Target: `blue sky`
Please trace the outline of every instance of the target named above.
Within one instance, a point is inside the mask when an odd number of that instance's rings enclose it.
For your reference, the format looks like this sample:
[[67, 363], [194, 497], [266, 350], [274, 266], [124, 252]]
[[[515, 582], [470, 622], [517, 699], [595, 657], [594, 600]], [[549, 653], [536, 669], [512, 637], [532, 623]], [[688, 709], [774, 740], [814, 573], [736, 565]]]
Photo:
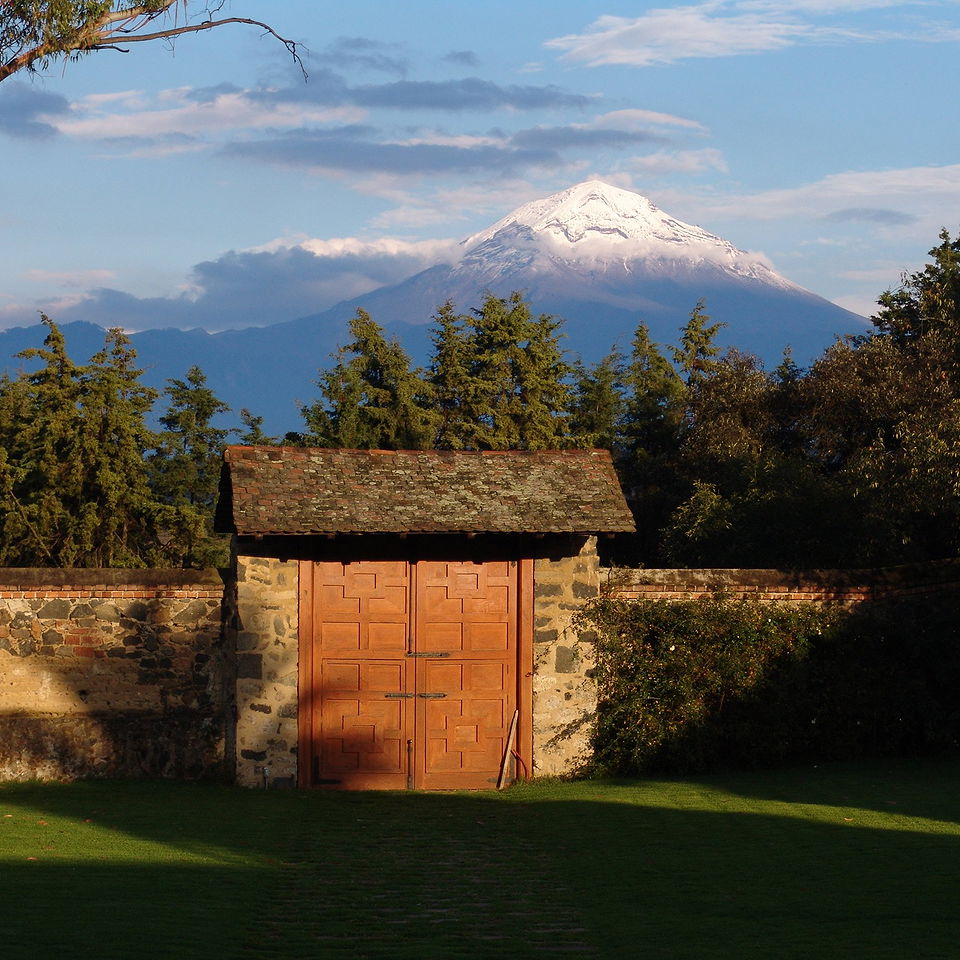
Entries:
[[715, 0], [686, 4], [554, 0], [552, 4], [410, 0], [394, 7], [370, 0], [341, 4], [232, 0], [226, 12], [266, 20], [280, 33], [303, 43], [307, 82], [277, 42], [239, 24], [122, 53], [101, 52], [33, 78], [21, 75], [0, 83], [0, 328], [33, 323], [41, 309], [63, 322], [80, 318], [131, 330], [165, 326], [223, 328], [272, 322], [309, 314], [450, 257], [456, 243], [523, 203], [593, 177], [640, 191], [667, 212], [763, 255], [788, 278], [852, 310], [869, 315], [876, 295], [922, 264], [941, 227], [960, 231], [959, 0]]

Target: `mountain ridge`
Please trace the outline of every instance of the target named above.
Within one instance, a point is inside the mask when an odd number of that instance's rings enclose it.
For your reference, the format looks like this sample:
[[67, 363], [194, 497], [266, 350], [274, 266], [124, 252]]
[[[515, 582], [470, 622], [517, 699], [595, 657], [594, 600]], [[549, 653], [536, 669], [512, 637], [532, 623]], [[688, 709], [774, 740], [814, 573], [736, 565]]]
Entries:
[[[454, 264], [439, 263], [402, 281], [341, 302], [322, 312], [260, 326], [210, 333], [201, 330], [153, 329], [131, 335], [147, 384], [162, 389], [169, 377], [182, 378], [190, 365], [200, 365], [215, 393], [236, 411], [243, 407], [264, 418], [266, 431], [279, 434], [300, 428], [299, 407], [315, 398], [318, 370], [330, 365], [332, 352], [346, 340], [348, 320], [359, 307], [366, 310], [422, 364], [428, 359], [430, 323], [439, 305], [451, 299], [461, 311], [479, 305], [486, 293], [504, 297], [520, 289], [536, 312], [564, 318], [565, 346], [588, 362], [596, 361], [615, 345], [625, 352], [639, 320], [647, 322], [654, 340], [662, 344], [674, 342], [695, 304], [702, 298], [711, 317], [724, 325], [717, 342], [757, 353], [769, 366], [776, 363], [788, 344], [801, 364], [810, 362], [839, 334], [863, 331], [865, 320], [804, 289], [776, 273], [764, 260], [701, 228], [669, 216], [642, 195], [593, 180], [521, 206], [460, 244], [464, 254]], [[41, 343], [47, 328], [39, 325], [0, 332], [0, 355], [6, 357]], [[95, 324], [63, 324], [69, 350], [78, 360], [90, 355]]]

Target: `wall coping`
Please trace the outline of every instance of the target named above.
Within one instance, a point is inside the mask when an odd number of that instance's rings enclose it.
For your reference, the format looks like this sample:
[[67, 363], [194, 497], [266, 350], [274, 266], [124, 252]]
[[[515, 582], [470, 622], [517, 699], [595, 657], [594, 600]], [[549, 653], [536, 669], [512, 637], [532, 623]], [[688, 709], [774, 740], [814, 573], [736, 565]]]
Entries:
[[615, 593], [641, 586], [677, 587], [682, 589], [710, 591], [744, 587], [804, 590], [917, 587], [927, 585], [940, 585], [960, 582], [960, 560], [951, 559], [878, 568], [789, 570], [765, 568], [694, 569], [676, 568], [604, 568], [600, 572], [606, 592]]
[[216, 587], [222, 589], [224, 581], [223, 573], [217, 569], [194, 570], [170, 568], [0, 568], [0, 590], [7, 590], [74, 587], [83, 589], [120, 587], [127, 586], [141, 588]]

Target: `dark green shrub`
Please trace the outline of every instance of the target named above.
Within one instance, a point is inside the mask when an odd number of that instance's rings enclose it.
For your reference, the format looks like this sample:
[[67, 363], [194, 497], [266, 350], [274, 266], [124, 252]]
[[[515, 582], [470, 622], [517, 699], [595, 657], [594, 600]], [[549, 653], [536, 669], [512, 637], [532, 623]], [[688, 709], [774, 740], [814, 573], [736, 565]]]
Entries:
[[726, 766], [763, 766], [804, 759], [832, 759], [889, 754], [908, 755], [957, 746], [960, 729], [955, 692], [960, 673], [960, 646], [949, 599], [864, 604], [852, 610], [738, 600], [716, 595], [696, 600], [644, 602], [600, 599], [585, 613], [584, 626], [597, 634], [597, 675], [599, 699], [594, 738], [594, 760], [600, 771], [630, 774], [648, 770], [694, 771]]

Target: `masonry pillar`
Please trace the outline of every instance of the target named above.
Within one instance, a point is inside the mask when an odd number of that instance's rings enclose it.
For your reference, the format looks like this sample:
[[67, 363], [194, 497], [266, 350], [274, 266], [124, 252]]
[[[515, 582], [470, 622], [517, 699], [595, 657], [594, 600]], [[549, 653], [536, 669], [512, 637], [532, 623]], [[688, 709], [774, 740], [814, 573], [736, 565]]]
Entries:
[[572, 772], [590, 756], [590, 735], [597, 702], [592, 635], [578, 633], [574, 620], [586, 603], [599, 594], [600, 574], [595, 537], [573, 537], [570, 541], [570, 555], [536, 559], [534, 577], [533, 776], [558, 775]]
[[236, 782], [245, 786], [295, 786], [297, 771], [298, 642], [298, 562], [239, 554], [236, 559], [236, 578], [232, 629], [236, 653]]

